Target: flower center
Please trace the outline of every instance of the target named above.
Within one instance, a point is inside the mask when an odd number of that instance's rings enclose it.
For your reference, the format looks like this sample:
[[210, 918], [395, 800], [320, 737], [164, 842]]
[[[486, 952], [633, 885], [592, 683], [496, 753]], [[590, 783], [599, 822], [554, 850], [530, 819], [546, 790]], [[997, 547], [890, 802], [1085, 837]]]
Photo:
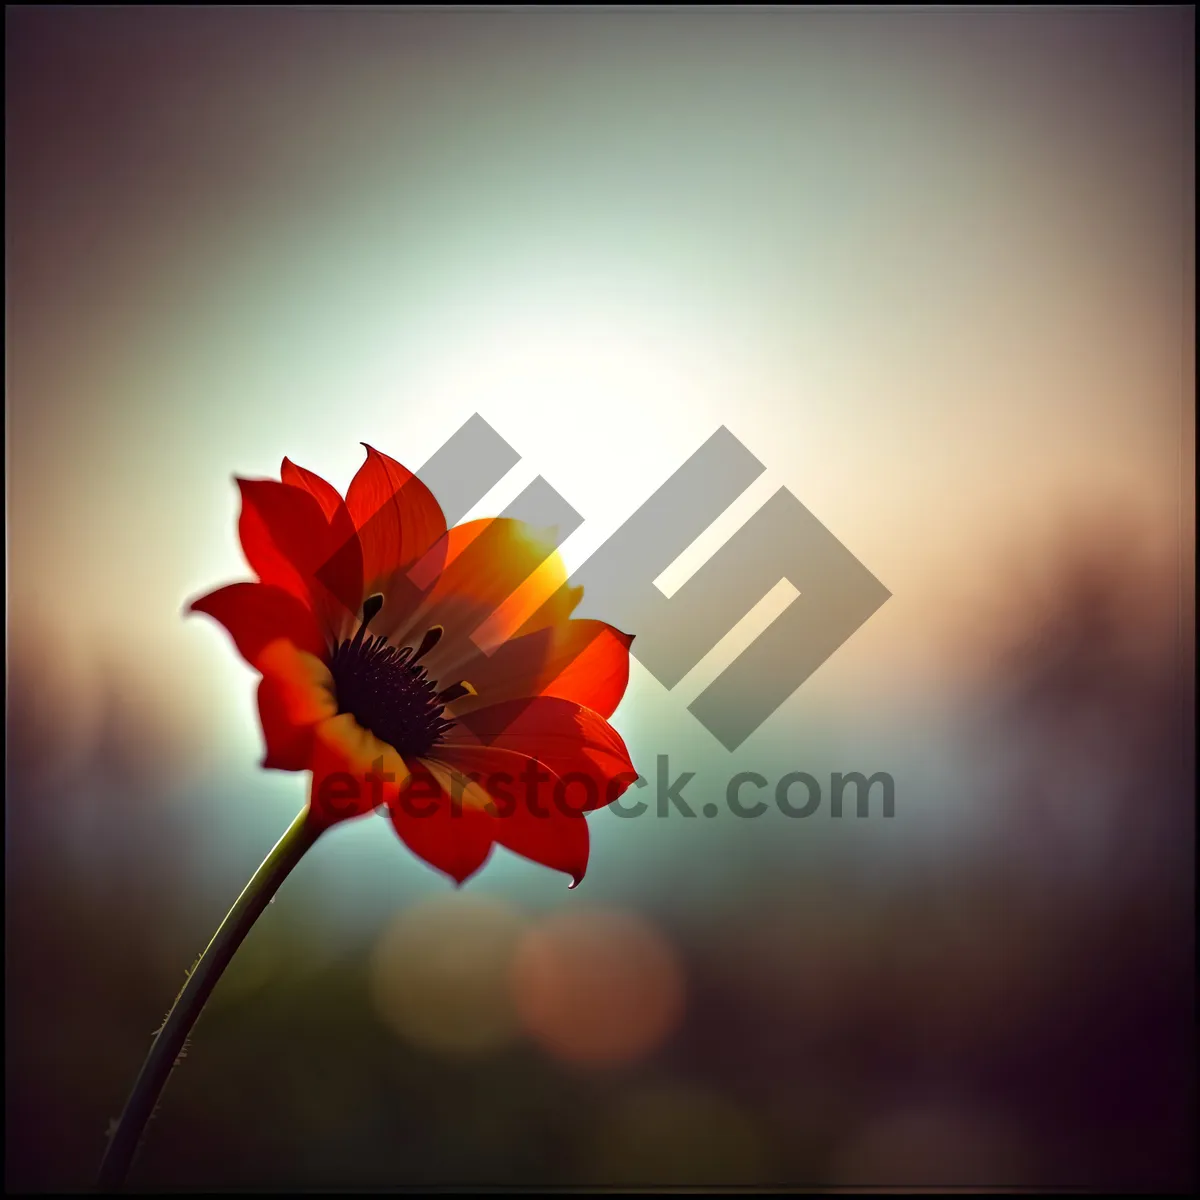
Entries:
[[385, 637], [364, 636], [368, 625], [382, 608], [383, 596], [374, 594], [363, 603], [363, 621], [354, 638], [342, 641], [333, 651], [329, 667], [335, 683], [339, 713], [351, 713], [360, 725], [395, 748], [402, 756], [420, 756], [428, 753], [455, 723], [444, 716], [445, 705], [475, 691], [463, 680], [441, 691], [419, 661], [437, 644], [443, 633], [441, 625], [430, 628], [417, 648], [389, 646]]

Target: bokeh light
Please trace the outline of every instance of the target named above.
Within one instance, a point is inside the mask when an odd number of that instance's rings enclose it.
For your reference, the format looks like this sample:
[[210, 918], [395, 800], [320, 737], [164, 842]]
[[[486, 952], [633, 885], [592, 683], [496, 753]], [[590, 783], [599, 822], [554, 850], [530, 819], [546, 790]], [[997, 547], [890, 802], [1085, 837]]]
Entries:
[[635, 1061], [653, 1051], [670, 1033], [683, 1013], [684, 983], [681, 969], [671, 946], [647, 921], [629, 913], [610, 911], [571, 911], [549, 916], [522, 936], [513, 964], [512, 983], [517, 1009], [524, 1027], [544, 1048], [564, 1062], [587, 1067], [603, 1067]]
[[380, 937], [371, 958], [371, 996], [381, 1019], [402, 1038], [424, 1049], [450, 1055], [475, 1055], [497, 1050], [517, 1036], [519, 1029], [508, 986], [512, 958], [524, 923], [520, 915], [506, 904], [458, 893], [451, 898], [427, 901], [397, 915]]

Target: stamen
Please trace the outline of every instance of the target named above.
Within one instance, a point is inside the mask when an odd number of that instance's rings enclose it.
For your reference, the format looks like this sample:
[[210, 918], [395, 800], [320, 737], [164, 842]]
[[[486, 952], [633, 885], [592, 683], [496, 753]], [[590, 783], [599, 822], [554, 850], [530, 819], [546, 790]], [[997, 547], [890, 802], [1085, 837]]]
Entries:
[[362, 622], [351, 644], [351, 648], [357, 648], [361, 643], [369, 623], [380, 611], [385, 600], [381, 593], [376, 593], [366, 598], [363, 604], [363, 615]]
[[412, 658], [413, 663], [417, 662], [434, 648], [442, 637], [444, 630], [441, 625], [434, 625], [427, 631]]
[[381, 611], [384, 601], [384, 597], [382, 593], [375, 593], [366, 598], [363, 604], [363, 624], [366, 625]]

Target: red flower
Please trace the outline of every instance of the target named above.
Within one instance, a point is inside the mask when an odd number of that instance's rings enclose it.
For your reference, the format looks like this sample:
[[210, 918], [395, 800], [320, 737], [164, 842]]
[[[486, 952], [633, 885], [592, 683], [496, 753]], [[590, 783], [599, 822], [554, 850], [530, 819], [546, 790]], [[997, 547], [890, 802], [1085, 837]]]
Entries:
[[263, 767], [312, 773], [308, 818], [321, 827], [386, 806], [398, 835], [418, 856], [461, 883], [483, 865], [494, 843], [571, 876], [573, 886], [584, 876], [590, 848], [585, 813], [614, 801], [636, 778], [625, 744], [608, 722], [628, 683], [630, 637], [602, 622], [570, 618], [583, 591], [568, 587], [561, 558], [519, 522], [501, 518], [469, 522], [449, 530], [436, 499], [411, 472], [371, 447], [344, 500], [328, 482], [284, 459], [280, 480], [241, 480], [240, 544], [259, 582], [234, 583], [194, 601], [189, 608], [211, 615], [229, 631], [241, 655], [262, 675], [257, 700], [266, 747]]

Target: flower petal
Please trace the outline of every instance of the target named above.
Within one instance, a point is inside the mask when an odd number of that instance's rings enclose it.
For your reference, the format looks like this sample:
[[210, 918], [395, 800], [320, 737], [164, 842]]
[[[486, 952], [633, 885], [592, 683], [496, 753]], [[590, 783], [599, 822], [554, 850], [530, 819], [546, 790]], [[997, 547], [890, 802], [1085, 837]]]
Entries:
[[281, 479], [283, 483], [309, 492], [316, 500], [327, 520], [330, 522], [345, 502], [335, 488], [320, 476], [304, 468], [297, 466], [286, 457], [282, 460], [281, 471]]
[[346, 505], [362, 546], [365, 594], [386, 590], [385, 585], [396, 570], [411, 565], [424, 555], [446, 532], [446, 521], [436, 499], [423, 482], [398, 462], [366, 445], [367, 458], [347, 489]]
[[413, 764], [411, 777], [388, 806], [395, 831], [413, 853], [460, 885], [483, 866], [489, 856], [493, 842], [491, 824], [470, 781], [446, 764], [422, 759]]
[[307, 490], [271, 480], [238, 480], [243, 502], [238, 531], [247, 560], [261, 580], [290, 592], [313, 609], [325, 635], [333, 641], [358, 612], [363, 596], [361, 557], [349, 530], [349, 515], [330, 524], [315, 497]]
[[263, 649], [278, 638], [286, 638], [300, 649], [319, 656], [325, 653], [325, 643], [311, 610], [291, 593], [273, 585], [243, 582], [226, 586], [193, 601], [188, 606], [188, 611], [203, 613], [212, 617], [227, 629], [243, 659], [261, 671], [260, 659]]
[[441, 757], [461, 762], [465, 747], [487, 747], [514, 752], [541, 764], [575, 790], [571, 806], [581, 812], [611, 804], [638, 778], [624, 743], [617, 731], [600, 715], [577, 704], [555, 697], [543, 696], [486, 707], [457, 718], [438, 751]]
[[589, 853], [589, 835], [583, 811], [598, 805], [584, 803], [584, 796], [590, 796], [591, 787], [565, 786], [561, 778], [537, 761], [513, 751], [490, 746], [459, 746], [441, 746], [436, 753], [446, 764], [457, 769], [491, 797], [487, 809], [495, 841], [515, 853], [570, 876], [573, 888], [585, 875]]
[[579, 704], [607, 718], [615, 711], [627, 687], [629, 675], [629, 647], [633, 638], [597, 620], [575, 618], [503, 643], [492, 655], [481, 653], [454, 669], [475, 688], [475, 694], [455, 703], [450, 715], [458, 716], [480, 708], [523, 697], [553, 696]]
[[315, 473], [298, 466], [285, 457], [281, 466], [281, 479], [283, 483], [309, 493], [317, 502], [330, 526], [330, 537], [327, 547], [328, 558], [314, 572], [315, 577], [326, 591], [343, 599], [343, 603], [328, 610], [330, 638], [335, 643], [352, 634], [356, 627], [359, 608], [365, 596], [362, 580], [362, 551], [357, 532], [344, 500], [332, 485]]
[[239, 479], [237, 483], [241, 494], [242, 508], [239, 520], [239, 536], [247, 562], [262, 582], [280, 587], [306, 602], [310, 601], [308, 579], [322, 560], [321, 553], [326, 549], [328, 525], [316, 500], [307, 492], [270, 480]]
[[568, 588], [565, 566], [552, 544], [541, 539], [527, 524], [510, 518], [493, 518], [463, 523], [447, 533], [442, 571], [405, 626], [381, 629], [399, 643], [418, 639], [430, 626], [441, 625], [444, 632], [436, 651], [427, 659], [430, 675], [446, 679], [456, 666], [483, 651], [489, 653], [516, 633], [537, 629], [536, 617], [546, 624], [565, 619], [581, 598], [582, 590]]
[[[634, 638], [600, 621], [573, 621], [551, 627], [556, 635], [555, 649], [562, 652], [551, 657], [543, 676], [556, 672], [538, 690], [538, 694], [572, 701], [608, 719], [619, 705], [628, 686], [630, 664], [629, 648]], [[582, 632], [571, 627], [587, 626]], [[564, 666], [555, 671], [560, 661]]]
[[269, 644], [260, 655], [260, 668], [263, 674], [258, 691], [258, 703], [266, 750], [262, 764], [263, 768], [295, 771], [307, 770], [312, 766], [313, 732], [318, 724], [336, 715], [337, 709], [332, 676], [321, 659], [296, 647], [293, 643], [280, 639]]
[[566, 873], [570, 877], [572, 889], [578, 885], [586, 874], [590, 850], [590, 836], [586, 818], [581, 814], [570, 814], [553, 811], [550, 817], [539, 817], [529, 813], [518, 804], [507, 816], [493, 818], [493, 831], [496, 842], [514, 853], [552, 869]]
[[352, 714], [346, 713], [326, 719], [314, 727], [312, 766], [312, 780], [309, 803], [314, 816], [325, 826], [366, 814], [383, 805], [390, 805], [409, 779], [409, 768], [396, 750], [359, 725]]

